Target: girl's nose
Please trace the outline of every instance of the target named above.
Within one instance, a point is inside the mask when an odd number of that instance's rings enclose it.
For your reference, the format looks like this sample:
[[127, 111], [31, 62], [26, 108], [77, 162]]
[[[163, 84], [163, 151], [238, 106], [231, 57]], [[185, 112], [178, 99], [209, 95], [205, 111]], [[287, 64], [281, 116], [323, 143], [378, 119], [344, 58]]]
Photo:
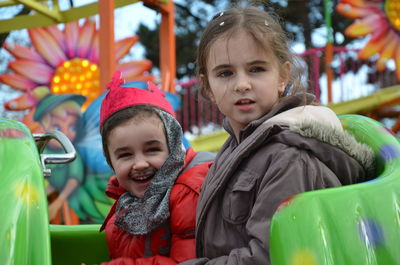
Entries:
[[237, 81], [237, 82], [234, 88], [234, 91], [238, 93], [244, 93], [250, 90], [251, 90], [251, 84], [249, 80], [249, 79], [244, 76], [240, 76], [239, 74]]
[[149, 167], [149, 163], [143, 158], [135, 158], [134, 164], [133, 165], [133, 169], [139, 171], [146, 169]]

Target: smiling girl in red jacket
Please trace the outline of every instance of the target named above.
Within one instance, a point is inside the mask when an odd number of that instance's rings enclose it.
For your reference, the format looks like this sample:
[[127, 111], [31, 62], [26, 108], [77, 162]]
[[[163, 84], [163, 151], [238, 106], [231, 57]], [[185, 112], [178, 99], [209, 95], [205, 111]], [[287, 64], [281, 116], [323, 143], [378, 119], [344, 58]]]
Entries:
[[120, 72], [116, 72], [109, 86], [109, 91], [102, 103], [100, 117], [100, 128], [103, 144], [103, 148], [107, 161], [114, 171], [116, 176], [110, 179], [106, 194], [116, 200], [101, 228], [106, 230], [106, 237], [109, 249], [111, 261], [102, 263], [104, 265], [125, 265], [176, 264], [195, 257], [195, 210], [202, 183], [211, 163], [211, 154], [203, 152], [196, 153], [190, 148], [185, 151], [182, 144], [182, 128], [174, 117], [173, 109], [160, 90], [152, 84], [148, 84], [148, 89], [143, 89], [120, 86], [125, 82], [120, 76]]

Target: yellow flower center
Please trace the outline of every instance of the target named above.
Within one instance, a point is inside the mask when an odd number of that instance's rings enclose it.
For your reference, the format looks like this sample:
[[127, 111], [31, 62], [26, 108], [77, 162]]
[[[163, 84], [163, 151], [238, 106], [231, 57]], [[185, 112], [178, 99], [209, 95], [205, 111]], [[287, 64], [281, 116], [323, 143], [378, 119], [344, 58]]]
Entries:
[[385, 3], [385, 11], [390, 22], [393, 27], [398, 31], [400, 31], [400, 2], [397, 0], [386, 0]]
[[85, 59], [77, 58], [73, 59], [65, 62], [57, 68], [51, 82], [51, 92], [57, 94], [71, 93], [76, 94], [80, 94], [86, 96], [87, 100], [83, 107], [87, 107], [94, 99], [98, 97], [100, 93], [99, 84], [99, 70], [98, 66]]

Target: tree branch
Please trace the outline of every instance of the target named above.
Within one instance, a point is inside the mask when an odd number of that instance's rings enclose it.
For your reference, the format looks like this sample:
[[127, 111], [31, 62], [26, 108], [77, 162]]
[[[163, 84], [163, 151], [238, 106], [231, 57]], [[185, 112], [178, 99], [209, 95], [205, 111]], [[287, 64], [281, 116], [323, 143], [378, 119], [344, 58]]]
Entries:
[[[2, 48], [4, 43], [9, 35], [11, 33], [9, 32], [4, 32], [6, 33], [1, 33], [0, 36], [0, 48]], [[25, 15], [29, 14], [31, 10], [28, 7], [27, 9], [24, 5], [23, 9], [22, 9], [14, 16], [17, 17], [15, 16]]]
[[194, 15], [187, 6], [184, 6], [178, 3], [174, 3], [176, 7], [180, 9], [189, 17], [189, 16], [193, 18], [194, 18], [194, 19], [198, 25], [201, 25], [201, 22], [203, 19], [199, 17]]

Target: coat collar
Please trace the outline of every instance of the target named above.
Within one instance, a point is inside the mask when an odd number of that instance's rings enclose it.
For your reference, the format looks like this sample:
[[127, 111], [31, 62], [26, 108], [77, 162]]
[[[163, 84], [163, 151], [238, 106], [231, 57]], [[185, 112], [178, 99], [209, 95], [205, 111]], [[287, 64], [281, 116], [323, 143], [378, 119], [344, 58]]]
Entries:
[[[293, 95], [282, 99], [270, 112], [266, 114], [262, 117], [249, 123], [246, 127], [241, 130], [240, 135], [240, 143], [245, 138], [253, 133], [259, 126], [261, 124], [267, 120], [281, 113], [299, 106], [303, 106], [311, 103], [315, 101], [315, 96], [311, 94], [307, 93], [303, 93], [299, 94]], [[223, 128], [235, 139], [234, 134], [232, 128], [229, 123], [229, 121], [225, 118], [223, 121]]]

